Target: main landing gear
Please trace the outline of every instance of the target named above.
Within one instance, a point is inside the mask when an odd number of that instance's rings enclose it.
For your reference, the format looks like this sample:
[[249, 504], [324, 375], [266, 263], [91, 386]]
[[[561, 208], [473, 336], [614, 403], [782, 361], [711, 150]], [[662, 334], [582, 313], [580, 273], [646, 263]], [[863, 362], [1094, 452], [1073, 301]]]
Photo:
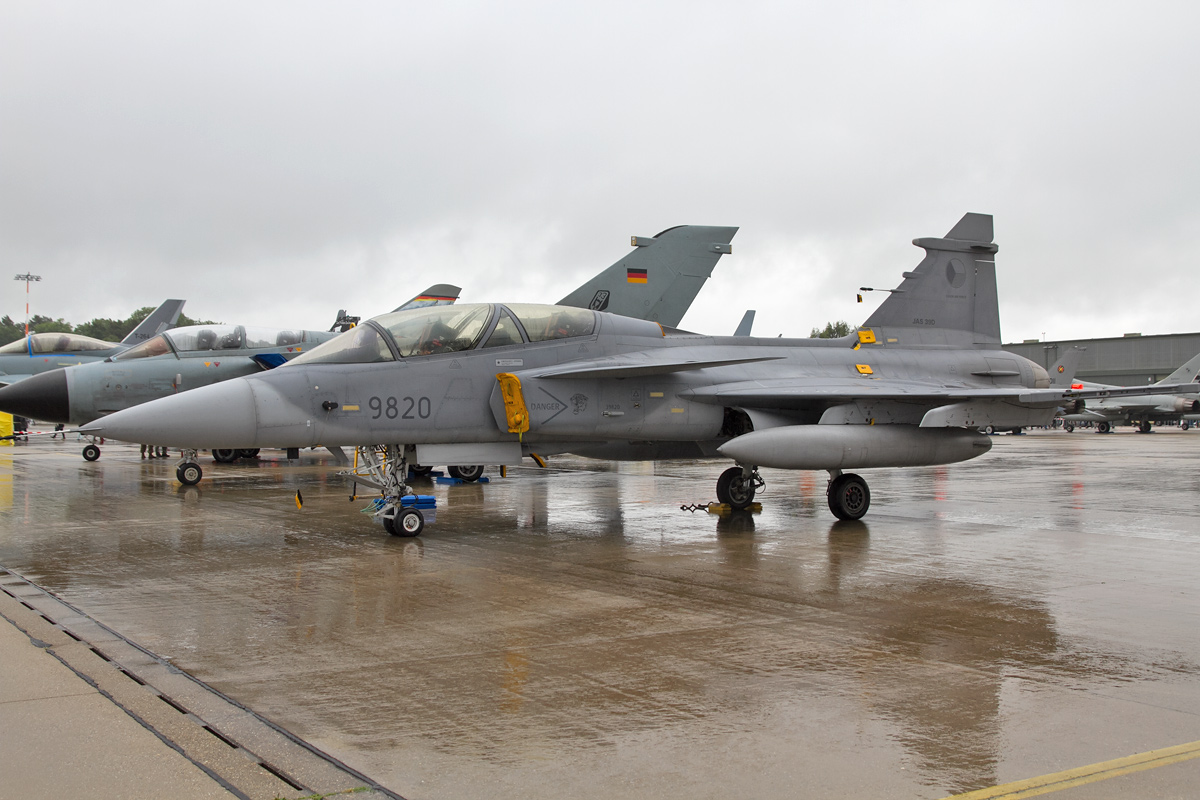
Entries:
[[[857, 474], [844, 474], [839, 470], [832, 468], [827, 489], [827, 502], [832, 513], [840, 520], [859, 520], [866, 514], [870, 505], [870, 492], [866, 481]], [[717, 494], [718, 502], [729, 505], [732, 509], [746, 509], [753, 501], [756, 493], [766, 485], [756, 467], [735, 466], [728, 469], [721, 474], [717, 482]]]
[[861, 476], [851, 473], [844, 474], [839, 470], [830, 470], [830, 479], [827, 489], [827, 502], [832, 513], [840, 520], [859, 520], [866, 514], [870, 504], [870, 492], [866, 482]]
[[475, 482], [483, 475], [484, 469], [483, 465], [461, 465], [457, 466], [448, 466], [448, 472], [451, 477], [456, 478], [465, 482]]
[[1111, 429], [1111, 424], [1106, 421], [1102, 421], [1097, 424], [1097, 432], [1103, 434], [1110, 433]]
[[758, 472], [757, 467], [744, 467], [736, 466], [728, 469], [719, 476], [716, 488], [718, 502], [729, 505], [733, 509], [746, 509], [753, 501], [756, 493], [765, 486], [765, 482]]
[[215, 449], [211, 451], [212, 456], [214, 460], [219, 463], [231, 463], [239, 459], [252, 459], [257, 457], [260, 451], [257, 447], [252, 449]]
[[402, 497], [416, 493], [406, 482], [409, 466], [405, 447], [398, 445], [377, 445], [356, 447], [354, 469], [340, 474], [350, 477], [354, 481], [377, 489], [381, 495], [366, 511], [371, 511], [374, 519], [380, 522], [389, 534], [402, 537], [414, 537], [421, 533], [425, 524], [424, 516], [418, 508], [402, 505]]

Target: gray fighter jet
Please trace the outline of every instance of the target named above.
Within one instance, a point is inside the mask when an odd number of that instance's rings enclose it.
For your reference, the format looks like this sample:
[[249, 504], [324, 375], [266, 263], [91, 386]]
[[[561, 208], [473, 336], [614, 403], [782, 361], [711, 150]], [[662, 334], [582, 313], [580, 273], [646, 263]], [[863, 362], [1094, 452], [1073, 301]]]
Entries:
[[119, 343], [104, 341], [72, 333], [35, 333], [0, 347], [0, 385], [14, 384], [35, 375], [73, 365], [100, 361], [147, 340], [174, 326], [185, 304], [184, 300], [167, 300], [152, 312]]
[[1161, 381], [1144, 387], [1119, 387], [1080, 381], [1073, 382], [1073, 387], [1080, 390], [1136, 389], [1143, 393], [1138, 394], [1104, 398], [1088, 403], [1083, 407], [1062, 415], [1065, 430], [1071, 431], [1077, 422], [1094, 422], [1098, 433], [1109, 433], [1114, 425], [1123, 424], [1136, 425], [1140, 433], [1152, 432], [1152, 423], [1177, 422], [1186, 430], [1190, 425], [1186, 417], [1200, 412], [1200, 397], [1195, 393], [1180, 393], [1171, 391], [1171, 385], [1195, 381], [1200, 373], [1200, 354], [1197, 354]]
[[[201, 329], [181, 329], [104, 362], [74, 367], [62, 374], [44, 376], [0, 391], [0, 410], [45, 421], [84, 424], [117, 411], [166, 396], [269, 369], [333, 336], [313, 331], [262, 331], [240, 328], [246, 335], [239, 337], [234, 330], [201, 325]], [[678, 226], [653, 237], [633, 237], [634, 250], [577, 289], [566, 299], [592, 302], [601, 295], [603, 302], [631, 316], [649, 315], [666, 325], [678, 322], [722, 255], [728, 252], [736, 227]], [[460, 287], [438, 283], [404, 303], [392, 312], [451, 305], [460, 297]], [[211, 451], [217, 461], [233, 461], [239, 456], [257, 452], [257, 448], [216, 448]], [[340, 310], [331, 331], [349, 331], [360, 320]], [[451, 465], [451, 474], [468, 480], [481, 476], [483, 467]], [[95, 460], [101, 454], [95, 441], [84, 448], [84, 459]]]
[[[330, 331], [285, 330], [226, 325], [200, 325], [161, 331], [133, 347], [121, 350], [102, 361], [76, 365], [29, 378], [18, 385], [0, 388], [0, 411], [49, 422], [85, 424], [112, 412], [162, 397], [272, 368], [352, 327], [359, 321], [342, 310]], [[395, 311], [454, 304], [462, 290], [456, 286], [437, 283], [398, 307]], [[230, 462], [241, 456], [257, 455], [257, 449], [236, 450], [216, 449], [212, 454], [218, 462]], [[101, 452], [95, 440], [83, 448], [83, 457], [90, 462], [99, 459]], [[138, 336], [143, 324], [126, 339]]]
[[525, 304], [471, 304], [390, 314], [369, 321], [278, 369], [161, 400], [108, 416], [84, 430], [119, 439], [188, 448], [176, 475], [187, 484], [200, 480], [195, 448], [354, 446], [359, 450], [354, 480], [380, 489], [373, 513], [392, 534], [415, 535], [423, 525], [419, 511], [402, 502], [408, 464], [510, 464], [559, 452], [632, 460], [724, 456], [737, 462], [716, 481], [719, 501], [745, 508], [764, 484], [759, 467], [829, 471], [828, 504], [837, 517], [854, 520], [866, 513], [871, 499], [866, 481], [848, 469], [946, 464], [980, 456], [992, 445], [979, 428], [1046, 425], [1060, 408], [1093, 394], [1052, 387], [1045, 368], [1001, 350], [991, 216], [969, 213], [943, 238], [916, 239], [927, 255], [855, 334], [839, 339], [774, 339], [698, 335], [589, 309]]

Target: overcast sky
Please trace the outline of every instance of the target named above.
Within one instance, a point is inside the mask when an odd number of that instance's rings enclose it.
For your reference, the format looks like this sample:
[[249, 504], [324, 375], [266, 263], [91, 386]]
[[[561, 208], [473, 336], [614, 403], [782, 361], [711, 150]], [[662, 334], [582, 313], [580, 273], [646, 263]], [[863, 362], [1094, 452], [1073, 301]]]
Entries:
[[[367, 317], [384, 312], [436, 281], [461, 285], [464, 301], [554, 301], [629, 251], [629, 239], [682, 223], [742, 226], [682, 327], [730, 334], [746, 308], [758, 309], [756, 334], [801, 335], [833, 318], [861, 323], [883, 296], [854, 303], [859, 285], [895, 286], [923, 255], [911, 239], [945, 234], [966, 210], [994, 214], [1004, 340], [1200, 331], [1196, 247], [1200, 242], [1199, 5], [1192, 3], [617, 3], [177, 2], [0, 2], [0, 258], [10, 274], [33, 272], [32, 311], [79, 322], [182, 296], [189, 315], [245, 324], [326, 329], [339, 307]], [[24, 317], [24, 285], [1, 274], [0, 314]]]

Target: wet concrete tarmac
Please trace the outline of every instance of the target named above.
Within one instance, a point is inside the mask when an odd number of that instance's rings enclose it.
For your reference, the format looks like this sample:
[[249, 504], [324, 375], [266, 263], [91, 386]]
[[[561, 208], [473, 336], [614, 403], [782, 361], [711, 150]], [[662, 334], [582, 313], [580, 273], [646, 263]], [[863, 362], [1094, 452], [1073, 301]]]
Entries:
[[[1148, 436], [1047, 433], [997, 438], [993, 452], [975, 461], [942, 468], [866, 471], [874, 502], [864, 523], [836, 523], [824, 505], [824, 473], [768, 472], [763, 513], [722, 518], [679, 510], [681, 504], [710, 500], [722, 461], [624, 465], [556, 457], [548, 470], [519, 469], [486, 485], [426, 486], [441, 508], [420, 540], [390, 538], [351, 502], [330, 458], [212, 466], [200, 487], [179, 487], [172, 462], [141, 461], [135, 448], [109, 444], [101, 461], [85, 465], [75, 441], [0, 449], [0, 563], [407, 798], [610, 797], [939, 797], [1200, 740], [1200, 605], [1195, 584], [1200, 568], [1200, 433], [1166, 430]], [[1063, 792], [1062, 797], [1190, 797], [1200, 775], [1200, 759]]]

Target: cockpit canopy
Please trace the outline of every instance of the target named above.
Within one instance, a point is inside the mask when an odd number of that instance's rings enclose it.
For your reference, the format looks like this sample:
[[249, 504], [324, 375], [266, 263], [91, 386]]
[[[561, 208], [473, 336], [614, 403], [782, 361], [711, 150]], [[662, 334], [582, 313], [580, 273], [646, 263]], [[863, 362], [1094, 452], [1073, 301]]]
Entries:
[[114, 360], [126, 360], [164, 355], [171, 353], [180, 354], [215, 351], [220, 352], [249, 349], [254, 350], [295, 346], [298, 351], [304, 344], [315, 345], [327, 339], [318, 332], [299, 330], [286, 330], [226, 325], [198, 325], [172, 329], [156, 336], [114, 357]]
[[576, 337], [590, 336], [596, 328], [596, 314], [590, 310], [570, 307], [534, 304], [456, 304], [395, 312], [377, 317], [300, 356], [288, 363], [371, 363], [491, 347]]
[[36, 333], [0, 347], [0, 354], [27, 354], [37, 355], [61, 353], [112, 350], [118, 347], [117, 344], [73, 333]]

